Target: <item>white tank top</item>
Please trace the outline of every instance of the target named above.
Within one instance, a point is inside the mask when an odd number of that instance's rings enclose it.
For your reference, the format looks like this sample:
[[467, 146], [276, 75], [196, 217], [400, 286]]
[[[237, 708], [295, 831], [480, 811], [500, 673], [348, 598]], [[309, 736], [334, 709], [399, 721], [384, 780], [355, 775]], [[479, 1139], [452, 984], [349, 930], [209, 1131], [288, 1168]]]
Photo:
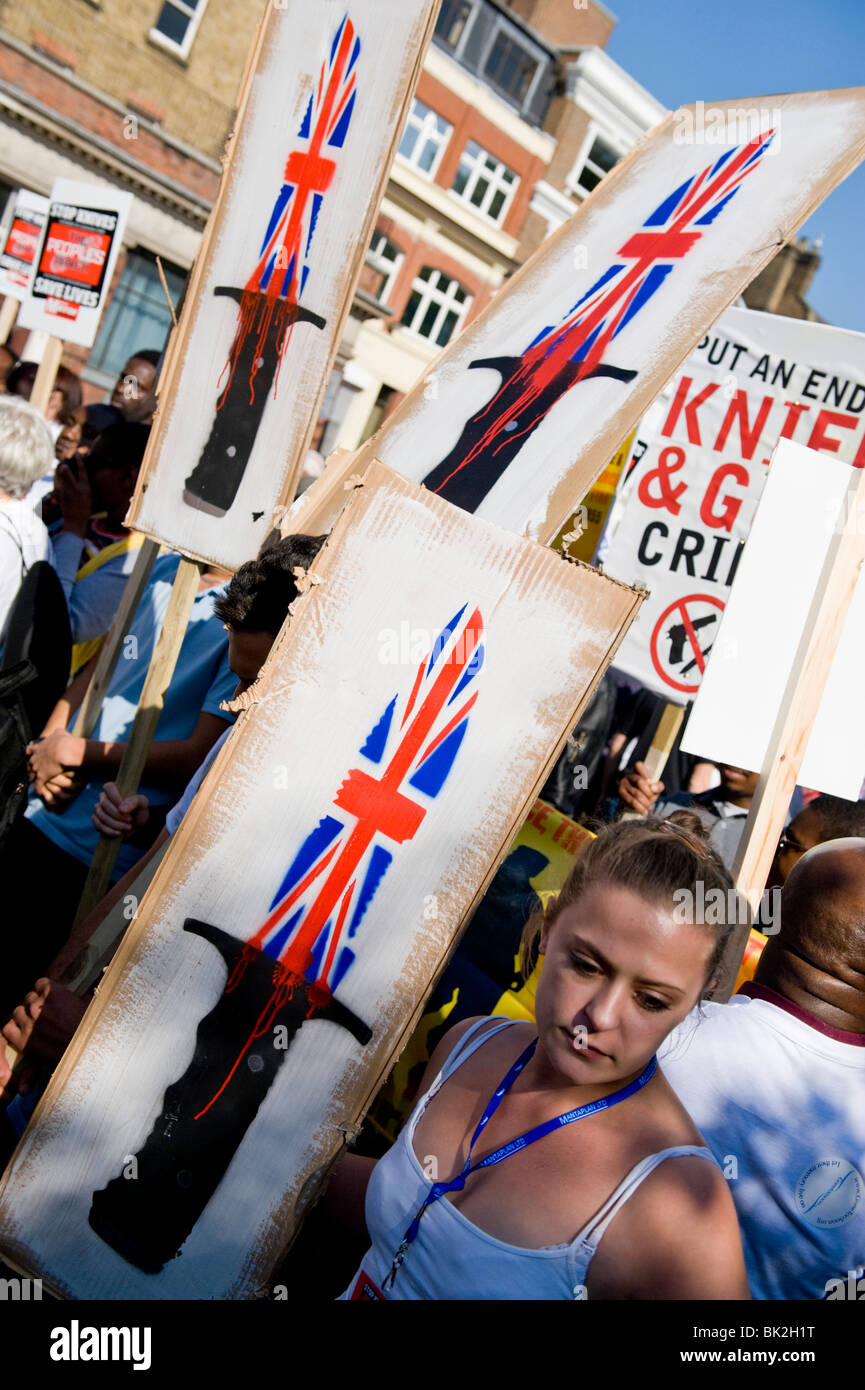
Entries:
[[[708, 1147], [675, 1146], [645, 1157], [625, 1177], [601, 1208], [570, 1243], [532, 1249], [506, 1244], [473, 1225], [445, 1196], [428, 1208], [393, 1285], [386, 1295], [389, 1299], [418, 1300], [553, 1300], [582, 1298], [588, 1266], [611, 1220], [646, 1177], [668, 1157], [699, 1156], [718, 1166]], [[478, 1034], [489, 1021], [485, 1018], [468, 1030], [452, 1052], [429, 1091], [419, 1101], [395, 1144], [375, 1166], [366, 1193], [365, 1218], [372, 1244], [342, 1299], [349, 1299], [362, 1272], [380, 1290], [407, 1229], [433, 1183], [413, 1149], [413, 1137], [418, 1122], [430, 1100], [459, 1066], [490, 1038], [514, 1023], [504, 1019], [498, 1026]]]

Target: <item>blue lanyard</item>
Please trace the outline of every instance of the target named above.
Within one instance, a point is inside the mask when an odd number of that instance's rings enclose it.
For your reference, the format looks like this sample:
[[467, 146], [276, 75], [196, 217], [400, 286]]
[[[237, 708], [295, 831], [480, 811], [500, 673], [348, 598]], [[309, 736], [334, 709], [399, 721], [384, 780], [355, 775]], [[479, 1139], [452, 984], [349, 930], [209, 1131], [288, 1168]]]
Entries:
[[539, 1041], [535, 1038], [512, 1066], [489, 1101], [473, 1135], [465, 1163], [459, 1175], [447, 1182], [434, 1183], [415, 1215], [396, 1253], [391, 1269], [382, 1286], [384, 1291], [392, 1287], [408, 1248], [417, 1236], [422, 1218], [427, 1209], [448, 1192], [462, 1190], [469, 1176], [479, 1170], [497, 1165], [515, 1153], [530, 1146], [557, 1129], [564, 1127], [592, 1114], [606, 1110], [627, 1099], [650, 1081], [657, 1070], [657, 1058], [653, 1057], [639, 1077], [614, 1093], [562, 1114], [531, 1129], [475, 1163], [471, 1164], [471, 1155], [480, 1136], [514, 1082], [532, 1057]]

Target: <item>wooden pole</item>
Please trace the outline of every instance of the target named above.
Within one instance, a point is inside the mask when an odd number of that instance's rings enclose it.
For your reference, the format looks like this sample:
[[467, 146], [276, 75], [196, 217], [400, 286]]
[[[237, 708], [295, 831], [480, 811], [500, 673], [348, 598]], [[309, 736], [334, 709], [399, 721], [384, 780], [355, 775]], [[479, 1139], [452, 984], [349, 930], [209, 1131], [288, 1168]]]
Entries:
[[13, 296], [7, 294], [0, 309], [0, 345], [5, 344], [15, 324], [20, 306], [20, 301]]
[[346, 503], [353, 486], [350, 480], [356, 471], [354, 465], [358, 450], [335, 449], [327, 458], [323, 472], [285, 511], [279, 522], [280, 537], [296, 534], [319, 535], [330, 531]]
[[90, 738], [96, 725], [105, 695], [116, 667], [123, 641], [148, 582], [159, 550], [159, 543], [147, 537], [141, 545], [114, 619], [100, 650], [89, 686], [78, 712], [72, 732], [79, 737]]
[[[651, 781], [659, 781], [663, 772], [684, 719], [685, 707], [667, 701], [658, 726], [649, 749], [644, 760]], [[641, 819], [641, 812], [631, 810], [623, 813], [620, 819], [624, 820]]]
[[[865, 557], [865, 470], [857, 470], [851, 479], [819, 579], [775, 723], [732, 871], [735, 884], [756, 914], [808, 742]], [[735, 982], [750, 929], [746, 924], [733, 932], [715, 999], [727, 1000]]]
[[118, 944], [139, 908], [170, 843], [169, 839], [164, 846], [150, 859], [130, 886], [130, 893], [137, 901], [134, 914], [128, 915], [124, 899], [117, 903], [108, 913], [76, 956], [60, 974], [57, 982], [82, 997], [86, 995], [97, 981], [100, 974], [110, 961]]
[[[174, 582], [165, 618], [147, 673], [130, 735], [115, 782], [122, 796], [130, 796], [137, 790], [163, 705], [164, 695], [172, 677], [204, 566], [182, 556]], [[108, 888], [120, 843], [118, 839], [102, 835], [96, 847], [75, 920], [76, 926], [98, 903]]]
[[[130, 894], [137, 899], [135, 911], [127, 916], [126, 899], [116, 903], [67, 967], [58, 974], [56, 982], [82, 998], [86, 996], [97, 982], [100, 975], [110, 962], [116, 948], [142, 903], [146, 892], [169, 846], [169, 840], [147, 863], [130, 886]], [[7, 1063], [13, 1071], [19, 1066], [23, 1055], [7, 1043], [4, 1048]]]
[[41, 359], [39, 363], [30, 398], [30, 404], [44, 414], [49, 402], [64, 346], [63, 341], [57, 337], [49, 336]]

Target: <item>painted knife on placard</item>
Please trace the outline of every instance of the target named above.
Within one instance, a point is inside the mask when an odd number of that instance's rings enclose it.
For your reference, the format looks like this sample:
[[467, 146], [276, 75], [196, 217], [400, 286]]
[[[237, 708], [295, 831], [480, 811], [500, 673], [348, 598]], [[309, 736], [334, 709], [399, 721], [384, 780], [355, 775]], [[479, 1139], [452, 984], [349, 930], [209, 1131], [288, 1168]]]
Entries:
[[244, 287], [218, 286], [213, 294], [236, 299], [239, 307], [235, 333], [222, 378], [212, 427], [198, 462], [186, 480], [183, 496], [187, 504], [216, 516], [223, 516], [234, 502], [248, 462], [271, 389], [277, 390], [279, 367], [297, 323], [310, 323], [320, 330], [325, 324], [325, 318], [299, 304], [310, 272], [309, 254], [323, 200], [338, 165], [327, 153], [343, 147], [354, 109], [356, 64], [361, 45], [347, 14], [340, 24], [301, 123], [297, 145], [287, 157], [282, 185], [276, 199], [254, 271]]
[[269, 1091], [300, 1029], [324, 1021], [348, 1031], [362, 1047], [372, 1041], [372, 1029], [334, 995], [357, 959], [358, 932], [399, 846], [413, 840], [452, 772], [477, 698], [476, 679], [484, 664], [483, 621], [479, 610], [466, 603], [447, 624], [418, 668], [411, 689], [395, 695], [359, 749], [366, 766], [351, 767], [326, 814], [301, 844], [276, 892], [265, 921], [247, 942], [209, 923], [187, 917], [183, 930], [207, 941], [221, 954], [227, 969], [226, 984], [212, 1009], [199, 1021], [193, 1058], [183, 1075], [165, 1090], [161, 1111], [135, 1161], [133, 1182], [126, 1171], [93, 1194], [88, 1221], [103, 1241], [145, 1273], [154, 1274], [177, 1255], [218, 1186]]

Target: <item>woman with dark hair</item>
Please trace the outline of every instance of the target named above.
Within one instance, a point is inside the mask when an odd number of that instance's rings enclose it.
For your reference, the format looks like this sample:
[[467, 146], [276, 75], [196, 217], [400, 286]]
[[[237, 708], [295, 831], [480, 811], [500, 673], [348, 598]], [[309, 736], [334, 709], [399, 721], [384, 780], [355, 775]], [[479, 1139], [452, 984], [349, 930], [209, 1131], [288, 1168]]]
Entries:
[[607, 826], [582, 852], [562, 890], [538, 922], [529, 924], [525, 968], [535, 939], [543, 956], [534, 1023], [492, 1019], [467, 1020], [447, 1033], [430, 1062], [417, 1106], [396, 1144], [379, 1163], [350, 1154], [339, 1166], [327, 1202], [345, 1209], [366, 1186], [366, 1222], [371, 1245], [343, 1298], [462, 1299], [747, 1299], [749, 1295], [735, 1211], [723, 1175], [701, 1136], [658, 1068], [655, 1053], [665, 1037], [711, 987], [720, 967], [728, 932], [681, 911], [683, 889], [693, 905], [733, 891], [728, 872], [706, 842], [685, 826], [648, 820]]
[[[65, 422], [73, 417], [82, 406], [82, 393], [80, 379], [76, 373], [61, 365], [57, 368], [51, 394], [44, 412], [54, 441], [59, 435]], [[10, 370], [7, 379], [7, 391], [29, 401], [38, 370], [38, 362], [22, 361]]]

